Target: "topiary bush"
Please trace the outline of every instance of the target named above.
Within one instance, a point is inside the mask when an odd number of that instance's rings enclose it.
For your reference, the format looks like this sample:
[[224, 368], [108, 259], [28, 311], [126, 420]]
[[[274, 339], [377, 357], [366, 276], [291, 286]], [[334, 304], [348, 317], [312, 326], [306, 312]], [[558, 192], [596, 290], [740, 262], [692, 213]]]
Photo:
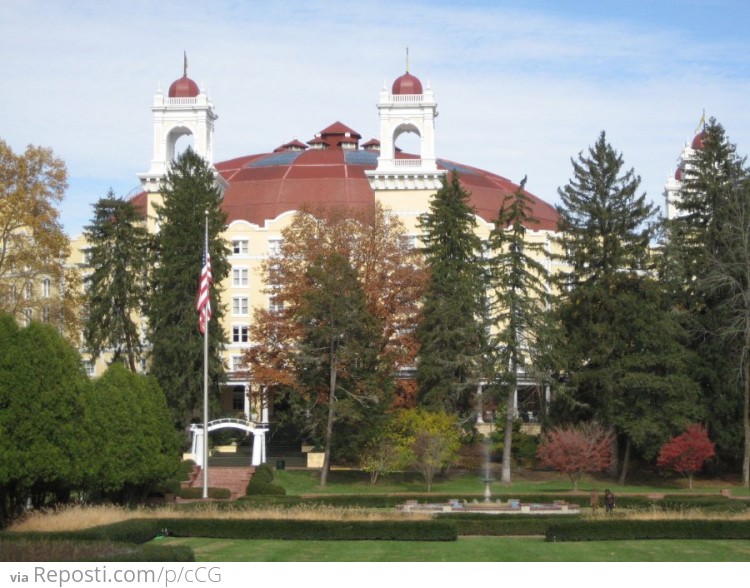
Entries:
[[272, 483], [274, 476], [272, 468], [267, 464], [263, 464], [257, 466], [246, 488], [246, 496], [264, 496], [269, 495], [274, 496], [285, 495], [286, 491], [282, 486]]
[[273, 482], [274, 476], [273, 470], [269, 464], [265, 463], [255, 467], [255, 471], [252, 476], [250, 483], [264, 483], [269, 484]]

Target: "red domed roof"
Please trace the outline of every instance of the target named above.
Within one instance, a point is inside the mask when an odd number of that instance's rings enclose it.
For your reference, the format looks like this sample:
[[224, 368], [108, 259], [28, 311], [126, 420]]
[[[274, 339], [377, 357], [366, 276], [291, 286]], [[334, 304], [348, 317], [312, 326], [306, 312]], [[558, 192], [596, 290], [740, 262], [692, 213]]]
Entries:
[[696, 135], [693, 140], [691, 145], [692, 149], [697, 150], [701, 149], [703, 148], [703, 144], [704, 132], [702, 131]]
[[684, 173], [684, 171], [682, 167], [678, 167], [675, 172], [674, 179], [678, 181], [682, 181]]
[[423, 93], [422, 85], [419, 79], [411, 74], [407, 71], [407, 72], [395, 80], [392, 87], [392, 94], [396, 95], [413, 94], [418, 95]]
[[168, 93], [168, 98], [175, 98], [196, 97], [199, 95], [200, 91], [197, 84], [185, 75], [183, 77], [173, 82], [170, 86]]
[[[250, 155], [218, 163], [214, 166], [228, 184], [222, 206], [228, 217], [228, 222], [243, 220], [262, 226], [266, 220], [273, 219], [286, 212], [298, 210], [304, 207], [337, 206], [343, 205], [351, 208], [370, 207], [374, 202], [374, 193], [364, 172], [376, 168], [378, 151], [359, 149], [343, 149], [332, 146], [328, 149], [311, 149], [303, 151], [287, 151]], [[466, 165], [438, 159], [438, 168], [459, 173], [462, 184], [471, 194], [470, 201], [479, 216], [488, 222], [493, 222], [505, 197], [518, 189], [517, 185], [503, 177]], [[533, 195], [527, 193], [531, 201], [533, 215], [540, 221], [530, 229], [556, 230], [558, 215], [554, 207]], [[399, 154], [398, 158], [415, 158], [415, 155]]]

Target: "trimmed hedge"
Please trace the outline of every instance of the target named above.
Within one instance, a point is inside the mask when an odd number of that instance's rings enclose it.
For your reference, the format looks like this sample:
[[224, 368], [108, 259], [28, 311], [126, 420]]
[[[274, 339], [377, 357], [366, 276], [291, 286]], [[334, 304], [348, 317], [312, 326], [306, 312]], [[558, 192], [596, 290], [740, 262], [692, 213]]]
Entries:
[[267, 483], [261, 483], [255, 484], [249, 483], [246, 489], [246, 496], [284, 496], [286, 492], [285, 488], [277, 484]]
[[547, 541], [591, 541], [614, 540], [671, 539], [699, 539], [704, 540], [727, 539], [750, 539], [750, 521], [722, 520], [615, 520], [600, 521], [573, 521], [554, 523], [549, 523], [545, 536]]
[[[201, 499], [203, 496], [203, 489], [200, 487], [190, 487], [188, 488], [180, 488], [176, 490], [176, 495], [184, 499]], [[231, 499], [231, 492], [228, 488], [212, 487], [207, 488], [208, 498], [215, 499]]]
[[492, 515], [477, 513], [441, 513], [434, 517], [438, 520], [448, 521], [455, 526], [459, 536], [475, 535], [482, 536], [537, 535], [545, 535], [549, 524], [560, 522], [561, 518], [565, 520], [572, 519], [578, 519], [580, 515], [561, 515], [557, 516], [537, 515]]
[[454, 541], [457, 537], [456, 528], [449, 523], [436, 521], [316, 521], [260, 520], [198, 519], [174, 519], [161, 521], [174, 536], [209, 537], [239, 539], [323, 540], [391, 540], [414, 541]]
[[276, 520], [188, 519], [180, 518], [166, 519], [135, 519], [84, 530], [55, 533], [17, 533], [18, 537], [34, 537], [70, 540], [106, 540], [130, 543], [144, 543], [162, 534], [184, 537], [195, 537], [239, 539], [324, 540], [391, 540], [414, 541], [454, 541], [457, 537], [456, 529], [451, 523], [438, 521], [300, 521]]

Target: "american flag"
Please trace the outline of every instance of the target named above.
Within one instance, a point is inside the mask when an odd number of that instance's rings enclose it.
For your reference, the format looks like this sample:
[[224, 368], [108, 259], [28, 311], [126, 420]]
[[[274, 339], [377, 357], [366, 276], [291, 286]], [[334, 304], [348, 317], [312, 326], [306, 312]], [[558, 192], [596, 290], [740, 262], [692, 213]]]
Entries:
[[210, 255], [206, 247], [204, 255], [204, 262], [201, 273], [196, 307], [199, 313], [199, 329], [202, 334], [206, 333], [208, 323], [211, 317], [210, 290], [212, 282], [212, 273], [210, 259]]

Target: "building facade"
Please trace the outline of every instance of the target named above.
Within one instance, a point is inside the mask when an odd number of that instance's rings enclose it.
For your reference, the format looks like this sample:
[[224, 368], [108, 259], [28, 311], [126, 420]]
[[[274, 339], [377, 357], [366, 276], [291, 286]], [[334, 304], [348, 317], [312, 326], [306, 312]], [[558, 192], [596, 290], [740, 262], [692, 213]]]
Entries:
[[[250, 385], [242, 363], [243, 351], [250, 346], [250, 327], [254, 307], [274, 308], [274, 297], [267, 292], [260, 269], [264, 261], [278, 252], [283, 229], [289, 225], [296, 211], [305, 208], [345, 206], [353, 209], [371, 207], [376, 201], [399, 217], [417, 248], [420, 242], [419, 216], [427, 212], [431, 196], [440, 188], [442, 175], [457, 171], [476, 211], [478, 236], [486, 241], [504, 198], [518, 189], [518, 185], [500, 175], [436, 156], [436, 125], [437, 103], [433, 90], [408, 71], [378, 93], [377, 112], [380, 122], [380, 137], [363, 142], [359, 133], [338, 120], [305, 142], [295, 139], [265, 153], [240, 156], [226, 161], [214, 162], [213, 153], [216, 113], [208, 95], [185, 73], [168, 88], [167, 96], [158, 91], [153, 100], [153, 154], [148, 171], [138, 174], [142, 190], [131, 199], [145, 211], [149, 230], [158, 231], [154, 206], [161, 202], [160, 185], [182, 137], [192, 135], [193, 149], [215, 168], [228, 220], [224, 236], [230, 249], [231, 272], [223, 285], [223, 305], [228, 309], [223, 326], [228, 342], [224, 359], [229, 378], [221, 402], [226, 414], [243, 412], [250, 420], [268, 421], [263, 409], [250, 405]], [[551, 257], [558, 217], [554, 207], [529, 193], [533, 212], [539, 223], [529, 228], [526, 239], [543, 245], [543, 262], [549, 272], [555, 274], [557, 262]], [[419, 136], [419, 153], [403, 153], [398, 146], [399, 137], [409, 132]], [[74, 239], [71, 261], [85, 269], [85, 240], [81, 237]], [[103, 358], [86, 366], [91, 375], [101, 374], [107, 365]]]

